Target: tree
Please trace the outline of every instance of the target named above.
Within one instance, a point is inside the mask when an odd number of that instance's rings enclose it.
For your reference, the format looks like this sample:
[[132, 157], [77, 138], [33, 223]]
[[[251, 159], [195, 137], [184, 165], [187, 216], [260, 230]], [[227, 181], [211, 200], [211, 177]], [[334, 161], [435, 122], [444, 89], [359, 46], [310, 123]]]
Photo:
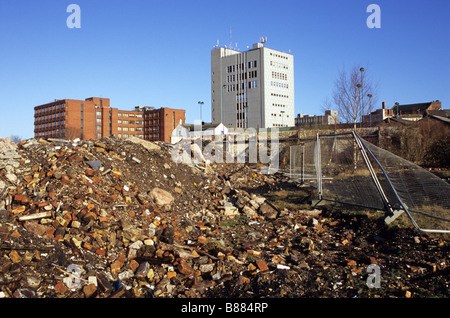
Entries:
[[11, 135], [10, 138], [11, 142], [18, 143], [20, 143], [21, 142], [23, 138], [21, 136], [15, 135]]
[[445, 137], [434, 142], [428, 149], [424, 157], [425, 165], [430, 167], [443, 168], [450, 168], [450, 139], [446, 135]]
[[81, 128], [71, 126], [64, 128], [63, 132], [60, 137], [63, 138], [70, 140], [73, 140], [77, 138], [82, 138], [81, 133]]
[[363, 116], [368, 114], [373, 111], [374, 106], [377, 102], [377, 85], [375, 85], [367, 74], [367, 70], [362, 67], [354, 65], [349, 74], [344, 68], [339, 72], [334, 84], [334, 88], [331, 100], [327, 99], [324, 103], [323, 109], [337, 109], [340, 123], [359, 123], [363, 121]]

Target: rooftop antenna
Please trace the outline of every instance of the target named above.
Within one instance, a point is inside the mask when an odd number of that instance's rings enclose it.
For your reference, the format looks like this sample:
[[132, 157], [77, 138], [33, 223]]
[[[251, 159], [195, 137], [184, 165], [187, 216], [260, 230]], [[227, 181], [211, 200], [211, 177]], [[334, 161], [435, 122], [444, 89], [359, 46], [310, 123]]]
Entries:
[[229, 46], [231, 50], [232, 48], [232, 28], [230, 25], [230, 46]]

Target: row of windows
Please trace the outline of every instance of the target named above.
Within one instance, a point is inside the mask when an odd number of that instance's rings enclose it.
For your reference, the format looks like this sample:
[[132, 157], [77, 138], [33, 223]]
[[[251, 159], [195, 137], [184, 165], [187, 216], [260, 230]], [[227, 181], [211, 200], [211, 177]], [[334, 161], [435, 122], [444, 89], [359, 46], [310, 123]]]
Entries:
[[52, 105], [42, 108], [35, 109], [35, 113], [37, 114], [41, 114], [47, 112], [63, 109], [65, 108], [65, 104], [58, 104], [56, 105]]
[[246, 88], [250, 89], [258, 87], [256, 86], [258, 85], [256, 80], [254, 81], [246, 82], [238, 84], [233, 84], [227, 85], [227, 92], [232, 92], [246, 89]]
[[288, 60], [288, 57], [286, 56], [275, 53], [272, 53], [271, 51], [270, 55], [272, 56], [276, 56], [275, 57], [284, 59]]
[[57, 112], [59, 113], [55, 113], [46, 115], [37, 116], [36, 119], [37, 122], [49, 120], [60, 118], [65, 116], [65, 112]]
[[287, 95], [275, 93], [271, 93], [271, 96], [277, 97], [288, 98], [290, 97]]
[[159, 116], [159, 112], [154, 112], [156, 113], [150, 112], [152, 113], [147, 113], [145, 114], [145, 118], [158, 118]]
[[240, 75], [229, 75], [226, 77], [226, 81], [227, 83], [234, 82], [237, 80], [235, 79], [241, 80], [245, 80], [248, 78], [256, 78], [257, 76], [257, 70], [253, 70], [255, 71], [251, 71], [239, 74]]
[[236, 94], [236, 101], [245, 100], [247, 100], [247, 93], [240, 93]]
[[270, 61], [270, 65], [276, 68], [279, 68], [287, 70], [288, 69], [288, 65], [287, 65], [283, 63], [272, 61]]
[[145, 135], [140, 134], [136, 135], [122, 134], [118, 134], [118, 136], [117, 134], [118, 138], [128, 138], [130, 136], [134, 136], [138, 138], [142, 138], [143, 140], [144, 136]]
[[271, 86], [283, 88], [287, 88], [285, 89], [289, 88], [289, 85], [286, 83], [282, 83], [274, 81], [271, 81]]
[[44, 131], [40, 132], [36, 132], [35, 135], [38, 137], [58, 137], [63, 135], [63, 129], [55, 129], [53, 130]]
[[144, 122], [143, 121], [139, 121], [129, 120], [131, 121], [125, 120], [118, 120], [118, 124], [126, 124], [124, 125], [128, 124], [135, 125], [133, 124], [140, 125], [144, 125]]
[[277, 72], [272, 71], [272, 78], [276, 79], [287, 80], [287, 74], [283, 73]]
[[272, 103], [272, 106], [277, 107], [288, 107], [286, 105], [282, 104]]
[[118, 113], [118, 117], [130, 117], [143, 118], [143, 114], [126, 113]]
[[243, 102], [242, 104], [238, 103], [237, 102], [236, 107], [237, 111], [244, 111], [244, 109], [248, 106], [247, 101]]
[[236, 68], [238, 70], [243, 70], [249, 68], [256, 68], [257, 66], [257, 61], [255, 60], [253, 61], [249, 61], [247, 64], [243, 63], [239, 63], [241, 64], [227, 66], [227, 73], [231, 73], [236, 72]]
[[[272, 113], [271, 116], [274, 117], [278, 117], [276, 116], [281, 117], [282, 117], [283, 114], [282, 113], [278, 114]], [[285, 115], [285, 117], [289, 118], [289, 115]]]
[[154, 119], [156, 120], [148, 120], [148, 125], [159, 125], [159, 119]]
[[239, 113], [237, 113], [237, 118], [235, 119], [240, 120], [246, 119], [245, 118], [245, 113], [243, 112]]
[[65, 121], [55, 121], [53, 122], [47, 123], [35, 125], [37, 129], [44, 129], [48, 128], [55, 127], [63, 126], [65, 123]]
[[144, 128], [138, 128], [130, 127], [132, 128], [124, 127], [118, 127], [118, 131], [140, 131], [138, 132], [144, 131]]

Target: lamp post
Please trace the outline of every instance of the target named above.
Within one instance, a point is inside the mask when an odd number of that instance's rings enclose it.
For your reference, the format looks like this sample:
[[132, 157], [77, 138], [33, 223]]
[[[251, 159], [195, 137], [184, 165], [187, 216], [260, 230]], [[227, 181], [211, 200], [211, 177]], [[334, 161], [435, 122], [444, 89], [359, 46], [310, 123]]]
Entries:
[[369, 127], [371, 127], [371, 114], [370, 110], [371, 106], [371, 99], [373, 95], [371, 94], [367, 94], [367, 95], [369, 98]]
[[203, 101], [199, 101], [198, 103], [200, 106], [200, 119], [201, 123], [203, 123], [202, 118], [202, 107], [204, 103]]
[[356, 123], [357, 113], [357, 104], [358, 90], [361, 86], [361, 84], [357, 84], [355, 87], [355, 97], [354, 114], [354, 129], [356, 132], [356, 127], [357, 127]]
[[363, 120], [362, 121], [363, 115], [363, 107], [364, 109], [363, 100], [364, 94], [363, 77], [363, 72], [366, 70], [362, 67], [360, 68], [361, 78], [361, 106], [360, 104], [361, 112], [361, 126], [362, 128], [362, 124]]

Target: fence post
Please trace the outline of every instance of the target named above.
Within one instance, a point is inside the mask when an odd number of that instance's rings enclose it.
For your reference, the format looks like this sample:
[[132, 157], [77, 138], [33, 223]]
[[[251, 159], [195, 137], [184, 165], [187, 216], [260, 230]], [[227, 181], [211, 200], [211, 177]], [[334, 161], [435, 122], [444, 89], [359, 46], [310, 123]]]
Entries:
[[304, 142], [301, 146], [301, 160], [302, 158], [301, 167], [301, 184], [304, 184], [304, 169], [305, 155], [304, 157], [305, 153], [305, 146]]
[[317, 134], [315, 150], [315, 154], [316, 172], [316, 177], [318, 190], [318, 194], [319, 200], [322, 200], [322, 181], [321, 162], [321, 157], [320, 140], [318, 132]]

